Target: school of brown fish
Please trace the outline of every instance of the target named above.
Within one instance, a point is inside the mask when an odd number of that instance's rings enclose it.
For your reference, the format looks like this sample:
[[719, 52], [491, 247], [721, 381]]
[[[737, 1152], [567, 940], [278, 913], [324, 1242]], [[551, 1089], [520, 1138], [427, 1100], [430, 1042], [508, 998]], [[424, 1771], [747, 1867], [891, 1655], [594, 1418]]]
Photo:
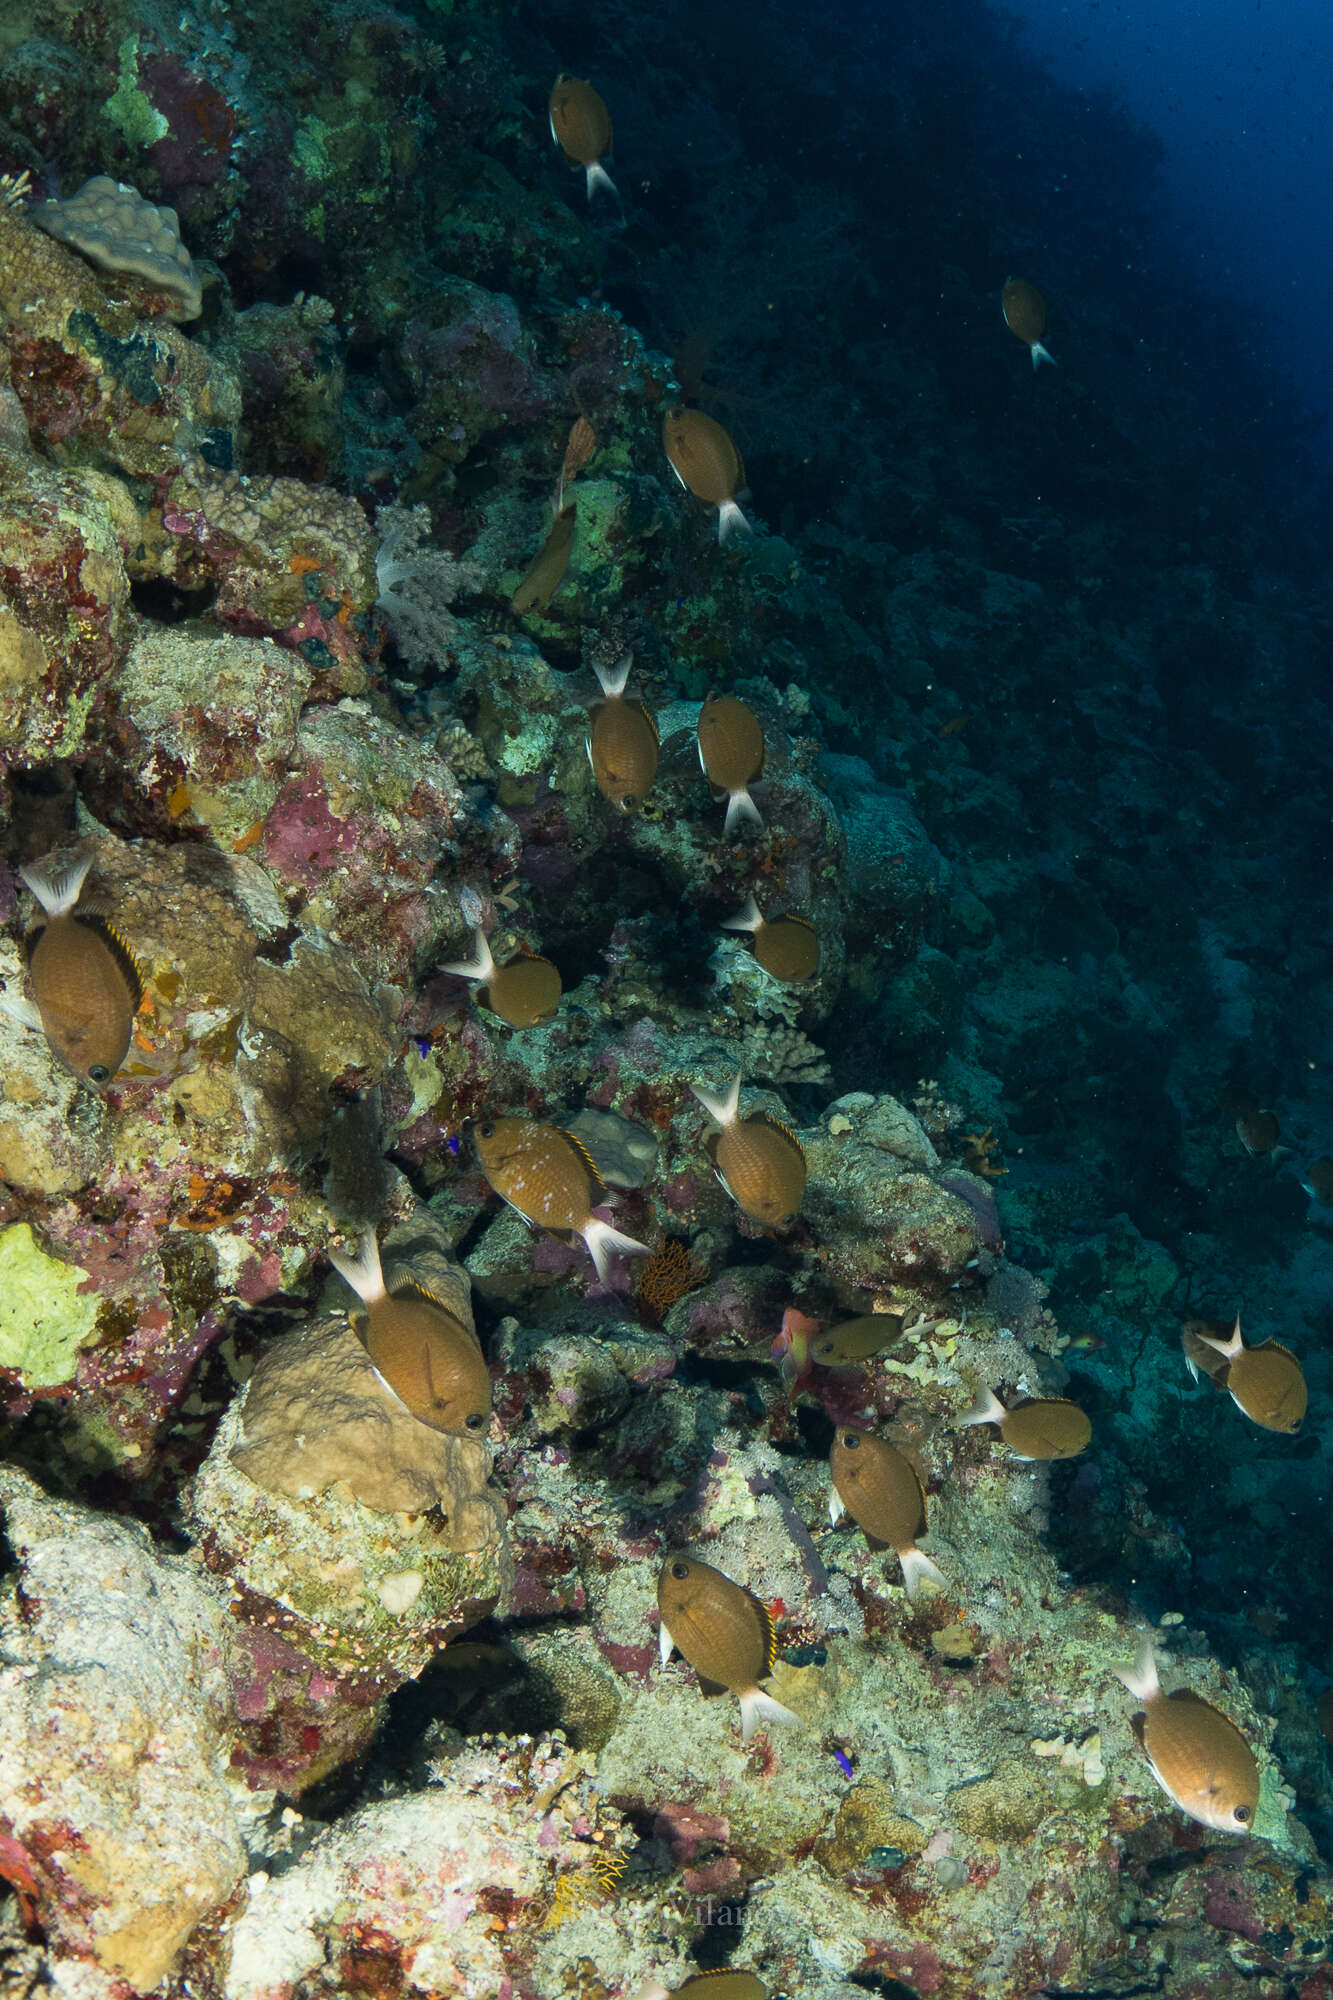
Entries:
[[[41, 912], [27, 935], [28, 1023], [42, 1030], [54, 1055], [84, 1083], [102, 1090], [125, 1065], [146, 981], [111, 909], [83, 893], [89, 862], [64, 869], [22, 871]], [[442, 1432], [484, 1436], [492, 1417], [491, 1379], [476, 1335], [431, 1291], [410, 1283], [387, 1289], [375, 1235], [367, 1231], [354, 1250], [330, 1249], [329, 1258], [359, 1302], [348, 1316], [382, 1384], [418, 1421]], [[737, 1698], [743, 1747], [761, 1725], [800, 1721], [763, 1688], [778, 1654], [773, 1616], [757, 1596], [683, 1549], [664, 1559], [656, 1588], [662, 1665], [678, 1650], [694, 1671], [702, 1694]], [[1259, 1797], [1258, 1765], [1243, 1735], [1223, 1713], [1184, 1689], [1164, 1694], [1149, 1642], [1136, 1663], [1116, 1672], [1141, 1707], [1133, 1726], [1155, 1778], [1178, 1808], [1210, 1829], [1248, 1834]], [[612, 1257], [642, 1257], [648, 1250], [597, 1213], [608, 1193], [591, 1155], [573, 1132], [531, 1117], [507, 1115], [479, 1121], [472, 1139], [489, 1186], [532, 1227], [583, 1240], [600, 1282], [610, 1279]], [[926, 1585], [947, 1592], [947, 1577], [919, 1545], [929, 1525], [922, 1473], [898, 1445], [872, 1431], [840, 1427], [830, 1449], [830, 1524], [849, 1516], [873, 1551], [893, 1551], [911, 1604]], [[747, 1221], [772, 1232], [789, 1228], [805, 1200], [807, 1162], [796, 1134], [763, 1111], [742, 1116], [739, 1070], [723, 1092], [692, 1086], [713, 1128], [704, 1143], [718, 1180]], [[1196, 1381], [1205, 1374], [1254, 1425], [1292, 1435], [1306, 1416], [1307, 1390], [1299, 1361], [1275, 1340], [1249, 1346], [1235, 1324], [1190, 1320], [1181, 1331], [1185, 1360]], [[626, 694], [633, 659], [596, 669], [601, 698], [590, 704], [585, 747], [597, 791], [618, 814], [640, 812], [658, 776], [659, 730], [646, 704]], [[751, 793], [765, 770], [766, 744], [759, 716], [735, 696], [711, 693], [701, 705], [696, 730], [699, 765], [714, 799], [726, 802], [723, 835], [763, 821]], [[746, 484], [741, 454], [724, 428], [700, 410], [677, 406], [663, 419], [663, 449], [680, 486], [715, 514], [719, 542], [750, 527], [736, 497]], [[508, 1029], [521, 1033], [555, 1017], [562, 1001], [561, 973], [546, 957], [521, 951], [498, 964], [484, 930], [475, 929], [470, 959], [445, 964]], [[992, 1425], [1015, 1461], [1055, 1461], [1080, 1455], [1092, 1439], [1088, 1416], [1070, 1400], [1029, 1396], [1007, 1404], [987, 1385], [958, 1420], [964, 1427]], [[617, 191], [606, 169], [614, 134], [607, 105], [589, 81], [561, 73], [549, 98], [551, 136], [572, 168], [583, 170], [588, 194]], [[753, 895], [721, 928], [748, 936], [754, 959], [775, 982], [801, 986], [819, 975], [819, 933], [797, 912], [764, 913]], [[863, 1366], [913, 1332], [898, 1313], [877, 1313], [835, 1324], [809, 1345], [809, 1362], [833, 1370]], [[512, 603], [518, 613], [548, 606], [570, 560], [578, 508], [562, 504]], [[1048, 362], [1046, 300], [1028, 280], [1010, 276], [1001, 293], [1003, 320], [1039, 365]], [[749, 1970], [699, 1972], [674, 1990], [692, 2000], [766, 2000], [767, 1987]], [[1281, 1133], [1276, 1115], [1241, 1094], [1232, 1101], [1237, 1136], [1250, 1155], [1272, 1154]], [[1333, 1205], [1333, 1161], [1319, 1160], [1309, 1171], [1310, 1194]], [[667, 1989], [652, 1981], [638, 2000], [666, 2000]]]

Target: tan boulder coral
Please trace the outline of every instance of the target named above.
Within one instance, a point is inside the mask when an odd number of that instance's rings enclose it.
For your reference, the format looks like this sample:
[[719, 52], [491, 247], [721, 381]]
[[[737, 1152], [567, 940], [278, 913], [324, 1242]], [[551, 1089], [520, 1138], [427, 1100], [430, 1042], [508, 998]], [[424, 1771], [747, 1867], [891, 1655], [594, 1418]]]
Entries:
[[[233, 1580], [252, 1622], [267, 1625], [332, 1673], [391, 1685], [421, 1671], [438, 1648], [509, 1600], [514, 1585], [502, 1495], [489, 1489], [491, 1450], [478, 1439], [437, 1431], [415, 1419], [381, 1381], [348, 1318], [339, 1312], [287, 1334], [263, 1354], [251, 1380], [226, 1417], [185, 1503], [205, 1560]], [[418, 1231], [408, 1263], [386, 1251], [386, 1278], [391, 1287], [409, 1277], [426, 1285], [470, 1328], [472, 1323], [467, 1278], [435, 1250], [424, 1248]]]
[[159, 1553], [139, 1525], [49, 1499], [19, 1470], [0, 1468], [6, 1535], [19, 1560], [0, 1604], [0, 1825], [4, 1828], [5, 1873], [30, 1899], [55, 1961], [77, 1960], [80, 1994], [147, 1993], [173, 1972], [193, 1931], [237, 1891], [247, 1872], [235, 1794], [228, 1781], [230, 1703], [227, 1678], [231, 1625], [224, 1593], [186, 1559]]
[[170, 317], [184, 322], [198, 317], [202, 301], [202, 281], [180, 236], [179, 219], [173, 208], [151, 204], [131, 186], [100, 174], [86, 181], [73, 196], [34, 203], [28, 210], [28, 219], [48, 234], [80, 251], [96, 268], [141, 279], [150, 290], [166, 297]]

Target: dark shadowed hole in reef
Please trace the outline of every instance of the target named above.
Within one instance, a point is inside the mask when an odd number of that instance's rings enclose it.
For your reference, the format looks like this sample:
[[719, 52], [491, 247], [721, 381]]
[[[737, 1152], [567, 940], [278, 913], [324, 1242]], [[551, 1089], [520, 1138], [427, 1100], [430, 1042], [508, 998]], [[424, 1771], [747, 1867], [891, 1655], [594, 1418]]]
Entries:
[[191, 589], [180, 586], [168, 578], [149, 577], [133, 580], [130, 587], [131, 603], [136, 611], [157, 623], [176, 624], [203, 617], [213, 605], [217, 594], [215, 585], [210, 583]]
[[713, 1901], [710, 1897], [701, 1912], [705, 1919], [703, 1931], [692, 1947], [691, 1955], [701, 1969], [707, 1971], [725, 1968], [736, 1952], [742, 1940], [746, 1911], [745, 1903], [737, 1901]]
[[863, 1974], [854, 1974], [849, 1977], [849, 1984], [857, 1988], [877, 1995], [888, 1996], [888, 2000], [919, 2000], [916, 1991], [894, 1977], [871, 1972]]

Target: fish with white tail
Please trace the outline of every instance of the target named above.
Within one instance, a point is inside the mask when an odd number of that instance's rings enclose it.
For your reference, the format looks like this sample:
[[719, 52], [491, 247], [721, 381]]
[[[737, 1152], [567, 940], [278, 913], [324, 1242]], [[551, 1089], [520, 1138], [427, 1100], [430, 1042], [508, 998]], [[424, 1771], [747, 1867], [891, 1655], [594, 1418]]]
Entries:
[[764, 772], [767, 750], [762, 724], [753, 710], [733, 696], [708, 695], [701, 707], [696, 727], [700, 765], [716, 798], [727, 797], [724, 831], [728, 836], [744, 820], [762, 826], [762, 818], [749, 790]]
[[789, 1128], [761, 1113], [742, 1119], [738, 1111], [742, 1076], [738, 1070], [726, 1094], [715, 1094], [695, 1085], [692, 1092], [720, 1128], [707, 1143], [718, 1179], [747, 1217], [768, 1227], [783, 1227], [791, 1221], [801, 1206], [807, 1182], [804, 1149]]
[[474, 933], [472, 959], [443, 965], [442, 971], [470, 981], [475, 994], [484, 994], [489, 1009], [516, 1030], [531, 1027], [555, 1016], [563, 990], [559, 970], [547, 959], [535, 954], [521, 953], [503, 965], [497, 965], [484, 932], [479, 927]]
[[656, 724], [644, 704], [624, 697], [633, 656], [626, 654], [612, 668], [594, 665], [603, 699], [590, 708], [586, 750], [598, 791], [621, 813], [630, 814], [641, 808], [657, 774], [660, 741]]
[[1254, 1755], [1241, 1731], [1220, 1711], [1185, 1687], [1166, 1696], [1161, 1686], [1150, 1640], [1144, 1640], [1135, 1666], [1113, 1669], [1117, 1678], [1144, 1707], [1133, 1719], [1134, 1732], [1160, 1786], [1186, 1815], [1212, 1829], [1243, 1834], [1251, 1833], [1260, 1792], [1260, 1775]]
[[571, 1133], [556, 1125], [523, 1117], [501, 1117], [478, 1124], [473, 1135], [480, 1164], [492, 1188], [531, 1225], [582, 1237], [593, 1260], [600, 1283], [609, 1283], [612, 1256], [648, 1256], [648, 1246], [620, 1232], [592, 1211], [606, 1199], [606, 1188], [587, 1148]]
[[417, 1420], [436, 1430], [463, 1435], [481, 1436], [488, 1426], [492, 1403], [490, 1375], [475, 1335], [429, 1290], [412, 1282], [387, 1290], [376, 1237], [369, 1231], [360, 1238], [355, 1254], [330, 1248], [330, 1261], [367, 1310], [349, 1317], [381, 1382]]
[[84, 1082], [100, 1089], [111, 1081], [126, 1059], [145, 985], [143, 972], [130, 946], [112, 919], [80, 899], [92, 861], [86, 858], [65, 870], [24, 867], [20, 876], [40, 906], [42, 916], [25, 938], [30, 999], [9, 1008], [28, 1025], [41, 1028], [53, 1053]]
[[836, 1434], [829, 1461], [833, 1485], [829, 1508], [830, 1520], [834, 1525], [847, 1512], [863, 1531], [872, 1550], [892, 1547], [898, 1555], [909, 1602], [915, 1602], [925, 1580], [944, 1590], [947, 1582], [938, 1567], [916, 1544], [927, 1528], [926, 1502], [921, 1480], [907, 1457], [884, 1438], [846, 1428]]
[[673, 1555], [664, 1562], [658, 1584], [661, 1661], [665, 1665], [674, 1646], [697, 1673], [702, 1693], [713, 1696], [729, 1690], [740, 1702], [743, 1744], [748, 1744], [760, 1722], [799, 1724], [800, 1718], [758, 1687], [772, 1672], [778, 1647], [772, 1619], [763, 1603], [714, 1567], [682, 1555]]
[[1026, 1399], [1009, 1408], [989, 1389], [982, 1389], [960, 1421], [965, 1425], [997, 1424], [1002, 1438], [1015, 1458], [1027, 1461], [1048, 1461], [1076, 1456], [1086, 1448], [1091, 1438], [1091, 1424], [1084, 1411], [1070, 1400], [1049, 1398]]

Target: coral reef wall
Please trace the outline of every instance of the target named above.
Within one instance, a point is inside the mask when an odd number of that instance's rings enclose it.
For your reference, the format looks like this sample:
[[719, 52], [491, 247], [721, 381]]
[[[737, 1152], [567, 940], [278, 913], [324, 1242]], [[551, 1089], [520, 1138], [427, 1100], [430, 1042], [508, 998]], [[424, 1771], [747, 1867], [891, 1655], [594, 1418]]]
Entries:
[[[1153, 144], [1114, 107], [1061, 93], [975, 0], [895, 12], [481, 4], [214, 6], [36, 0], [0, 25], [0, 1494], [0, 1990], [89, 2000], [652, 1994], [721, 1972], [787, 2000], [1117, 1993], [1320, 2000], [1330, 1989], [1333, 1688], [1323, 1542], [1331, 1230], [1326, 503], [1261, 324], [1222, 321], [1156, 216]], [[894, 1446], [896, 1513], [829, 1478], [866, 1432]], [[999, 308], [1012, 274], [1042, 288], [1055, 367], [1036, 369]], [[1300, 1367], [1308, 1429], [1265, 1423], [1241, 1371]], [[673, 1563], [722, 1572], [721, 1612], [672, 1609]], [[548, 98], [558, 74], [596, 84], [558, 146]], [[1143, 1745], [1177, 1720], [1199, 1784]], [[1147, 1634], [1171, 1702], [1127, 1690]], [[683, 407], [707, 462], [665, 447]]]

